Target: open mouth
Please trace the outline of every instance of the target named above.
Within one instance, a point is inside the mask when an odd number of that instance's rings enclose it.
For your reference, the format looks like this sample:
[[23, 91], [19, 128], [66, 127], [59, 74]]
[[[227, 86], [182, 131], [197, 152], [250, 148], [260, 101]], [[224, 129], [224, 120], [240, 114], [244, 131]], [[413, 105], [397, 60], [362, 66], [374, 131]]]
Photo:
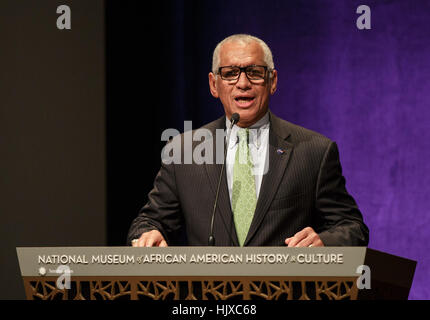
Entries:
[[241, 96], [243, 97], [237, 97], [234, 99], [237, 105], [241, 107], [247, 107], [251, 105], [255, 98], [253, 97], [245, 97]]

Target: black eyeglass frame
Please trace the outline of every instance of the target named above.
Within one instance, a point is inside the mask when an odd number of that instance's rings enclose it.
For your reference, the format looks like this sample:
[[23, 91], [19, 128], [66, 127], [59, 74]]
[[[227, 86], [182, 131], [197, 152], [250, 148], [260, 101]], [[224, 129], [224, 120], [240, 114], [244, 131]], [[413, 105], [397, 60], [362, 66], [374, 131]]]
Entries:
[[[228, 66], [223, 66], [218, 68], [218, 70], [217, 74], [219, 74], [222, 80], [234, 82], [232, 81], [238, 81], [243, 71], [245, 74], [247, 78], [250, 82], [257, 81], [258, 81], [261, 79], [250, 79], [246, 71], [247, 68], [254, 67], [260, 67], [264, 68], [264, 75], [262, 79], [261, 80], [265, 80], [266, 79], [267, 71], [271, 72], [272, 71], [268, 66], [258, 65], [250, 65], [243, 67], [235, 66], [232, 65]], [[224, 68], [233, 68], [231, 67], [238, 68], [240, 71], [236, 79], [225, 79], [221, 74], [221, 70]]]

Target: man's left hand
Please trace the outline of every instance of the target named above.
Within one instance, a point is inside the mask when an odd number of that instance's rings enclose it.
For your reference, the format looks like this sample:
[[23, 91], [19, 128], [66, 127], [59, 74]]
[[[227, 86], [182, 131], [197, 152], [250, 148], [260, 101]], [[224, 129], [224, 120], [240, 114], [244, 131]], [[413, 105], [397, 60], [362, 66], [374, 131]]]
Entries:
[[285, 240], [285, 244], [289, 247], [320, 247], [324, 246], [324, 245], [317, 233], [310, 227], [307, 227], [297, 233], [292, 237], [288, 238]]

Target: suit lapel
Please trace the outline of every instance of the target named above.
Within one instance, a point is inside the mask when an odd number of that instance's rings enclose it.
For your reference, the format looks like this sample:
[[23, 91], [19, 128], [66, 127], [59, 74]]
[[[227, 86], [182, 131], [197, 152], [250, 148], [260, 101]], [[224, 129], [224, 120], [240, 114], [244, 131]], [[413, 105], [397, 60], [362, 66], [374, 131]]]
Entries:
[[[239, 245], [234, 224], [227, 182], [225, 167], [222, 174], [222, 179], [219, 192], [216, 212], [215, 215], [215, 220], [222, 218], [222, 223], [225, 229], [230, 234], [232, 245], [237, 246]], [[216, 129], [221, 129], [225, 130], [225, 117], [223, 117], [214, 122], [212, 126], [207, 128], [212, 132], [213, 140], [213, 158], [214, 156], [213, 164], [205, 164], [206, 171], [208, 176], [210, 185], [215, 199], [219, 178], [222, 167], [222, 164], [216, 164], [215, 158], [216, 156]]]
[[244, 246], [246, 246], [255, 234], [263, 220], [283, 178], [285, 169], [293, 151], [293, 145], [285, 140], [290, 135], [285, 125], [280, 124], [280, 119], [276, 117], [270, 112], [270, 125], [268, 153], [269, 168], [267, 172], [263, 177], [261, 188], [254, 215]]

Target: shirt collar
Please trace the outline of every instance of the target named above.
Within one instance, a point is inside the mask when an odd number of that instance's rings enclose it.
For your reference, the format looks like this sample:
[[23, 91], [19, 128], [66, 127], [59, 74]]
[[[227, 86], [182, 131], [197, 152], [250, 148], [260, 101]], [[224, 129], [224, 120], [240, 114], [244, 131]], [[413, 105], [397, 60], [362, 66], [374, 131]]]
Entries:
[[[261, 145], [261, 135], [262, 129], [268, 129], [270, 125], [269, 118], [269, 112], [265, 112], [267, 113], [258, 121], [249, 127], [250, 131], [249, 136], [249, 144], [253, 144], [258, 150]], [[237, 131], [241, 128], [236, 125], [234, 125], [231, 131], [229, 144], [229, 148], [233, 148], [238, 143], [239, 139], [238, 140]], [[231, 124], [230, 120], [226, 116], [226, 120], [227, 136], [229, 133], [229, 129]]]

